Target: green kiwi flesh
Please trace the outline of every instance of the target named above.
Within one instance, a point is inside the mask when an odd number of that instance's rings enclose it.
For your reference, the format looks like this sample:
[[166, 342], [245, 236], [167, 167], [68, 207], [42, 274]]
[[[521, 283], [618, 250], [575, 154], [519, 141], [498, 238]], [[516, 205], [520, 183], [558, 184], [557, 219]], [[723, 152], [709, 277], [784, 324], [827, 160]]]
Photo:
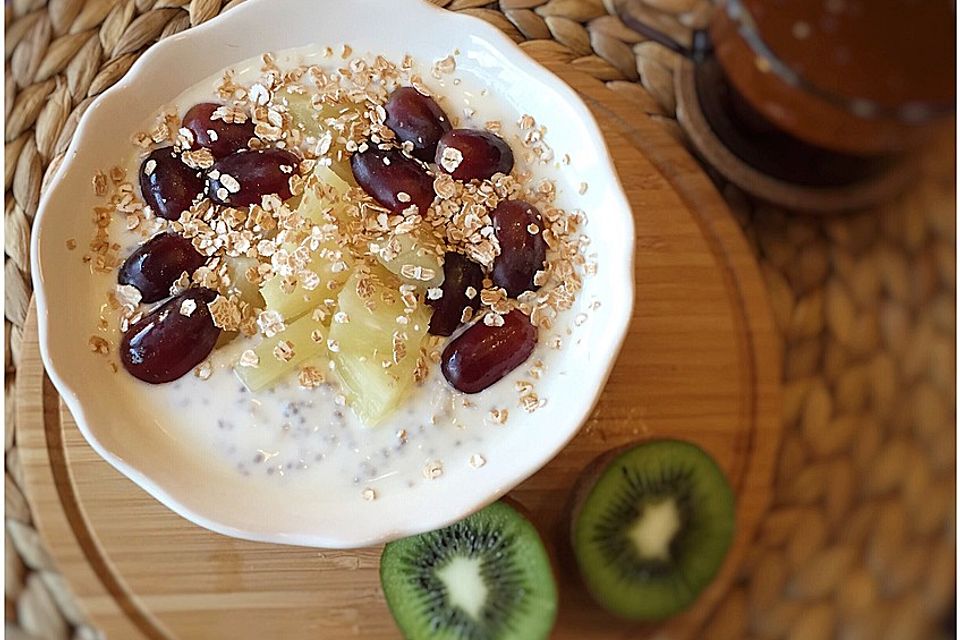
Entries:
[[548, 637], [555, 620], [557, 608], [557, 591], [549, 557], [535, 527], [514, 509], [503, 502], [497, 502], [463, 520], [442, 529], [386, 544], [381, 557], [380, 577], [387, 603], [401, 632], [410, 640], [532, 640]]
[[572, 529], [573, 549], [583, 580], [596, 601], [611, 612], [629, 619], [651, 621], [663, 619], [686, 609], [713, 579], [720, 568], [733, 538], [735, 517], [734, 498], [727, 480], [712, 458], [695, 445], [681, 441], [661, 440], [640, 444], [615, 456], [599, 474], [595, 483], [576, 510]]

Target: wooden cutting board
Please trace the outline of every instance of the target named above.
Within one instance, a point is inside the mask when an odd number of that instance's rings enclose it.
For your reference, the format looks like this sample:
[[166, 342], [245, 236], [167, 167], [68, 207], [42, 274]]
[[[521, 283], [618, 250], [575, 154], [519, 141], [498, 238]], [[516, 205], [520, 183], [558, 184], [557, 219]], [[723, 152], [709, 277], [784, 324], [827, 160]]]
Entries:
[[[561, 602], [556, 638], [593, 638], [700, 637], [698, 630], [730, 585], [768, 503], [779, 436], [779, 348], [759, 273], [746, 243], [720, 196], [688, 153], [634, 103], [585, 75], [555, 68], [583, 97], [599, 120], [634, 211], [636, 223], [636, 302], [631, 330], [605, 390], [590, 420], [571, 444], [546, 467], [509, 494], [526, 507], [550, 544], [557, 550]], [[187, 639], [398, 638], [378, 585], [379, 547], [350, 551], [328, 551], [246, 542], [216, 535], [179, 518], [102, 461], [87, 445], [44, 374], [38, 350], [35, 313], [25, 329], [18, 385], [18, 442], [30, 500], [38, 526], [59, 566], [92, 618], [112, 639]], [[689, 612], [656, 629], [619, 622], [592, 604], [580, 586], [567, 549], [563, 508], [577, 476], [592, 458], [618, 445], [656, 436], [691, 439], [712, 453], [728, 475], [738, 498], [738, 535], [720, 575]]]

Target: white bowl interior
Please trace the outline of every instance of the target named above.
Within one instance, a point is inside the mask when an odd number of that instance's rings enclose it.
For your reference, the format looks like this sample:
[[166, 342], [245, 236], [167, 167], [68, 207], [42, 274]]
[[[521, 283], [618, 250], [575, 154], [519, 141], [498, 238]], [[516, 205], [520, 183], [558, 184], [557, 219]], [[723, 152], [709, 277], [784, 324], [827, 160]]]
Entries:
[[[256, 540], [326, 547], [358, 547], [443, 526], [491, 502], [543, 466], [570, 440], [590, 412], [624, 337], [632, 306], [632, 216], [598, 129], [582, 102], [564, 83], [522, 54], [506, 37], [482, 21], [442, 11], [420, 0], [249, 0], [216, 20], [163, 41], [144, 55], [121, 83], [96, 100], [85, 115], [56, 179], [46, 194], [35, 227], [33, 256], [42, 352], [47, 369], [88, 441], [106, 460], [169, 507], [198, 524], [226, 534]], [[541, 395], [550, 399], [545, 407], [527, 416], [520, 410], [487, 455], [491, 462], [482, 473], [450, 469], [441, 481], [421, 483], [404, 495], [384, 496], [372, 503], [357, 500], [355, 495], [328, 495], [319, 487], [273, 485], [237, 476], [230, 468], [211, 463], [212, 453], [192, 448], [159, 425], [138, 400], [140, 384], [124, 374], [113, 374], [91, 355], [87, 342], [95, 323], [94, 301], [103, 297], [79, 259], [92, 232], [90, 213], [96, 202], [91, 185], [92, 175], [130, 155], [129, 136], [154, 112], [203, 78], [265, 51], [277, 51], [311, 44], [349, 44], [357, 53], [374, 52], [396, 59], [408, 52], [427, 65], [459, 48], [458, 72], [478, 78], [518, 113], [531, 113], [546, 127], [556, 154], [571, 153], [572, 165], [556, 175], [563, 207], [584, 181], [591, 189], [575, 201], [590, 217], [585, 230], [598, 254], [599, 274], [587, 279], [574, 314], [595, 298], [603, 301], [561, 353], [560, 364], [541, 381]], [[70, 253], [64, 248], [68, 239], [76, 239], [81, 247]], [[369, 15], [390, 15], [390, 20], [368, 20]]]

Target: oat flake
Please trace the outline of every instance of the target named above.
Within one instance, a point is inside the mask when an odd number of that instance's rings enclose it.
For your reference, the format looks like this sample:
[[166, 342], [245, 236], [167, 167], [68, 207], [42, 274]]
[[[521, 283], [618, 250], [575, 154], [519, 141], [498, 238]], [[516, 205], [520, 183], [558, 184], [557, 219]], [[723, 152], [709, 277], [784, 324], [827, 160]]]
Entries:
[[309, 366], [302, 368], [298, 375], [298, 381], [301, 387], [308, 389], [313, 389], [318, 387], [325, 382], [324, 374], [318, 369], [314, 367]]
[[504, 424], [507, 420], [509, 416], [509, 412], [507, 408], [498, 409], [496, 408], [491, 410], [489, 414], [492, 421], [498, 424]]
[[95, 335], [90, 337], [88, 343], [92, 352], [102, 355], [108, 354], [110, 350], [109, 342], [105, 339]]
[[136, 308], [140, 303], [142, 299], [142, 294], [137, 288], [131, 285], [117, 285], [116, 290], [116, 298], [120, 305], [125, 307]]
[[464, 157], [460, 150], [454, 147], [446, 147], [442, 154], [440, 162], [441, 167], [447, 172], [453, 174], [463, 161]]
[[226, 188], [229, 193], [234, 194], [238, 193], [240, 189], [240, 184], [238, 180], [229, 174], [224, 173], [220, 175], [219, 182]]
[[242, 352], [238, 364], [242, 367], [247, 367], [254, 368], [259, 367], [260, 359], [256, 352], [250, 349], [249, 349]]
[[212, 374], [212, 366], [208, 359], [202, 363], [197, 367], [193, 371], [194, 375], [201, 380], [205, 380], [209, 379]]
[[439, 478], [443, 473], [443, 468], [442, 461], [430, 461], [423, 467], [422, 472], [424, 477], [431, 480]]
[[456, 68], [456, 61], [453, 55], [448, 55], [448, 56], [435, 62], [432, 70], [432, 74], [435, 78], [439, 78], [443, 74], [449, 74], [454, 72]]
[[285, 362], [292, 360], [295, 355], [294, 347], [293, 343], [288, 340], [282, 340], [277, 343], [273, 351], [273, 354], [276, 359]]

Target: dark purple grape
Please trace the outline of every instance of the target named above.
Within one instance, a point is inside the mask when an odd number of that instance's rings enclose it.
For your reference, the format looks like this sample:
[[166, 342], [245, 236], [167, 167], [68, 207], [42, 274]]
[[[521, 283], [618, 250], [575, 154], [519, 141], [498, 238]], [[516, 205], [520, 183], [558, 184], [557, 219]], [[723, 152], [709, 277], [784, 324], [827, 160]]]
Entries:
[[[483, 286], [483, 272], [480, 266], [459, 253], [449, 252], [444, 256], [444, 280], [441, 286], [443, 296], [438, 299], [426, 301], [433, 309], [428, 332], [434, 335], [449, 336], [460, 326], [464, 308], [470, 307], [476, 310], [480, 305], [479, 293]], [[467, 295], [467, 289], [472, 287], [473, 298]]]
[[453, 129], [442, 136], [437, 147], [435, 163], [458, 180], [467, 181], [475, 179], [483, 180], [491, 177], [497, 173], [509, 174], [514, 166], [514, 155], [508, 144], [501, 137], [486, 131], [462, 129]]
[[453, 340], [448, 343], [441, 356], [441, 369], [446, 380], [456, 389], [465, 393], [477, 393], [489, 387], [526, 361], [536, 346], [538, 335], [537, 329], [521, 311], [515, 310], [503, 316], [504, 324], [498, 327], [486, 325], [483, 321], [478, 321]]
[[538, 288], [534, 283], [534, 277], [537, 271], [544, 268], [547, 246], [542, 234], [543, 221], [540, 213], [536, 207], [524, 201], [518, 200], [508, 200], [500, 203], [491, 215], [494, 230], [500, 246], [500, 253], [494, 260], [491, 277], [495, 285], [504, 288], [510, 297], [515, 297], [527, 290], [534, 290]]
[[424, 95], [412, 87], [401, 87], [392, 93], [385, 106], [387, 117], [384, 123], [395, 132], [399, 141], [413, 143], [412, 155], [425, 162], [433, 162], [438, 142], [443, 135], [452, 128], [445, 113], [433, 98]]
[[151, 384], [158, 384], [176, 380], [190, 371], [204, 360], [214, 348], [221, 331], [213, 322], [208, 306], [217, 296], [217, 292], [203, 288], [191, 288], [168, 301], [133, 325], [124, 333], [120, 347], [120, 355], [123, 366], [134, 377]]
[[229, 123], [220, 118], [214, 120], [211, 116], [222, 105], [207, 102], [197, 104], [187, 111], [181, 125], [192, 132], [194, 139], [194, 148], [203, 147], [209, 149], [215, 158], [221, 158], [237, 151], [248, 147], [249, 141], [254, 135], [254, 123], [249, 119], [243, 123]]
[[170, 296], [171, 286], [183, 272], [192, 273], [206, 262], [206, 258], [195, 249], [191, 241], [176, 233], [162, 233], [156, 235], [136, 249], [125, 261], [119, 270], [118, 281], [120, 285], [132, 285], [140, 291], [144, 303], [156, 302]]
[[[418, 162], [404, 155], [401, 151], [396, 149], [383, 150], [372, 146], [365, 151], [356, 153], [351, 158], [351, 168], [358, 185], [378, 203], [398, 214], [413, 204], [417, 205], [421, 214], [425, 214], [434, 199], [433, 179]], [[409, 198], [400, 199], [400, 193], [405, 193]]]
[[217, 161], [208, 172], [207, 191], [210, 198], [219, 204], [237, 207], [243, 207], [261, 203], [262, 195], [275, 194], [282, 200], [288, 199], [292, 196], [289, 185], [289, 178], [296, 173], [300, 160], [296, 155], [284, 149], [268, 148], [269, 149], [236, 152]]
[[204, 190], [204, 184], [201, 172], [185, 165], [172, 147], [163, 147], [155, 150], [148, 155], [141, 164], [139, 179], [142, 196], [145, 202], [157, 216], [176, 221], [182, 212], [189, 209], [194, 201]]

